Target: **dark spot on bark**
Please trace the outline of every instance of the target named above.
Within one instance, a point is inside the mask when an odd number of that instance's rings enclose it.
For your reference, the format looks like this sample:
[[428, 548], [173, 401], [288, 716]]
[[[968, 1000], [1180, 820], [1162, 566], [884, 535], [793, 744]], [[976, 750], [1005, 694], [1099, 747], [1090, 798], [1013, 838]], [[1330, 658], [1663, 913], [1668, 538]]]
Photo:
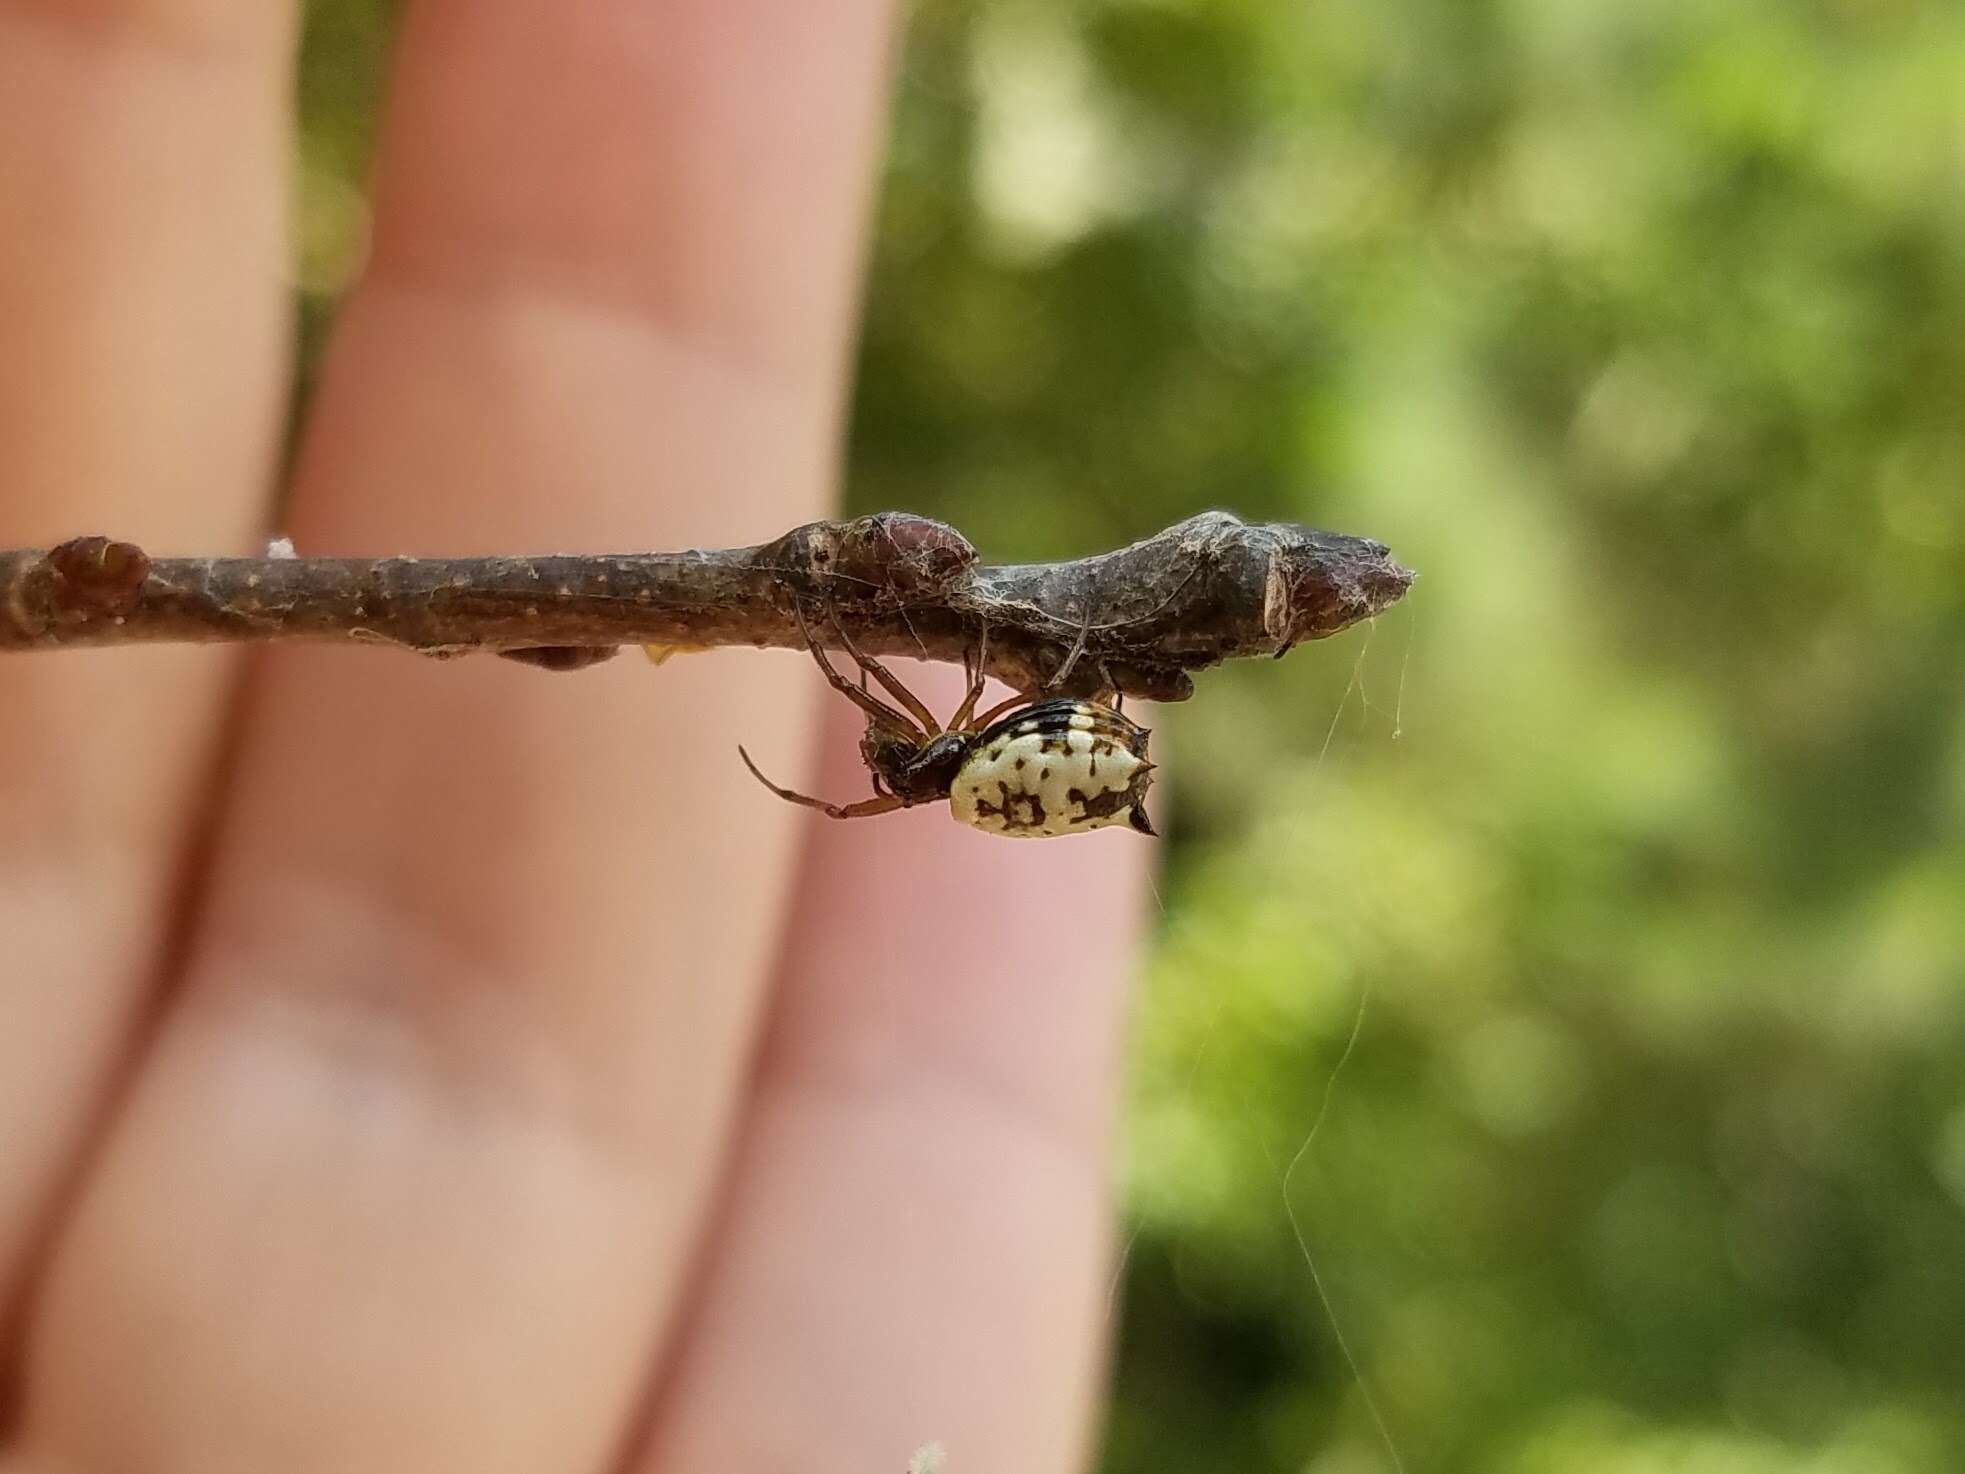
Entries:
[[914, 514], [889, 512], [856, 519], [840, 528], [839, 573], [890, 593], [915, 596], [937, 591], [977, 560], [976, 550], [962, 535], [946, 525]]
[[76, 601], [109, 614], [128, 613], [140, 603], [140, 592], [151, 565], [148, 555], [137, 545], [100, 536], [87, 536], [69, 540], [49, 550], [47, 560]]
[[496, 652], [501, 658], [547, 670], [563, 672], [579, 670], [612, 658], [618, 653], [618, 647], [606, 646], [539, 646], [523, 647]]

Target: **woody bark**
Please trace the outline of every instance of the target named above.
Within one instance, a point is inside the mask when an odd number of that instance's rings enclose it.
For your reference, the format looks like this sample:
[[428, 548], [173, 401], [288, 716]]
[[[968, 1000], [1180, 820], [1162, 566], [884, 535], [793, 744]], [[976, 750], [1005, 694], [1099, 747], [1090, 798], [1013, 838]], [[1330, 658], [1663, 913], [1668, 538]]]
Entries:
[[988, 670], [1018, 690], [1080, 695], [1112, 691], [1155, 700], [1182, 700], [1192, 692], [1191, 673], [1233, 658], [1280, 655], [1297, 643], [1331, 635], [1396, 603], [1413, 579], [1379, 542], [1287, 524], [1249, 524], [1226, 512], [1206, 512], [1117, 551], [1053, 563], [989, 566], [952, 526], [904, 512], [809, 524], [756, 547], [663, 553], [433, 558], [165, 558], [108, 537], [81, 537], [49, 549], [0, 550], [0, 651], [56, 650], [142, 643], [293, 642], [379, 644], [442, 659], [486, 651], [554, 669], [578, 669], [632, 644], [674, 649], [804, 646], [802, 628], [835, 649], [847, 638], [864, 651], [957, 662], [973, 658], [986, 630]]

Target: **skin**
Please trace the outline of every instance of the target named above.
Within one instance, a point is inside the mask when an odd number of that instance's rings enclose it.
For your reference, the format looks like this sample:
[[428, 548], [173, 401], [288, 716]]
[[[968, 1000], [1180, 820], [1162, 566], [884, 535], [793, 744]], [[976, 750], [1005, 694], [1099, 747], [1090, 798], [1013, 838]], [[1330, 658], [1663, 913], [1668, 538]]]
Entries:
[[[10, 658], [0, 680], [0, 1471], [804, 1471], [893, 1474], [930, 1438], [948, 1445], [950, 1471], [1067, 1471], [1083, 1459], [1106, 1311], [1108, 1126], [1120, 1017], [1149, 843], [1115, 830], [1030, 847], [964, 831], [940, 807], [839, 825], [774, 801], [741, 769], [736, 741], [790, 766], [823, 710], [816, 792], [864, 792], [856, 711], [820, 689], [804, 657], [743, 652], [553, 676], [491, 659], [441, 665], [375, 652], [143, 649]], [[767, 538], [831, 505], [865, 209], [881, 129], [892, 15], [866, 0], [413, 0], [407, 10], [379, 163], [372, 253], [326, 360], [280, 529], [317, 554], [681, 546]], [[160, 551], [247, 550], [264, 537], [289, 375], [285, 221], [295, 10], [274, 0], [0, 0], [0, 542], [25, 545], [106, 530]], [[942, 711], [960, 676], [906, 671]]]

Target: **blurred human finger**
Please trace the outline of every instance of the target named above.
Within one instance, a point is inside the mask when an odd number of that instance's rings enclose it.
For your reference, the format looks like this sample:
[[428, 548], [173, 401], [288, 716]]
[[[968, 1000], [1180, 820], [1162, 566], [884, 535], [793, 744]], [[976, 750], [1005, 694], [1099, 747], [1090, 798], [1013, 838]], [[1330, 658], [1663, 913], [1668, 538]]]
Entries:
[[[861, 822], [812, 819], [780, 984], [701, 1303], [658, 1396], [649, 1448], [638, 1468], [653, 1474], [724, 1468], [793, 1468], [827, 1474], [901, 1468], [911, 1450], [934, 1439], [948, 1446], [950, 1467], [1060, 1474], [1079, 1466], [1085, 1449], [1104, 1323], [1109, 1242], [1108, 1141], [1125, 1007], [1156, 844], [1122, 828], [1040, 841], [1014, 841], [963, 829], [941, 805]], [[847, 797], [865, 787], [854, 713], [832, 705], [818, 792]], [[949, 671], [922, 683], [944, 712], [958, 699]]]
[[[0, 5], [0, 546], [41, 546], [96, 532], [175, 552], [245, 551], [264, 516], [287, 399], [288, 287], [285, 232], [291, 65], [297, 7], [283, 0], [5, 0]], [[146, 649], [7, 658], [0, 669], [0, 1014], [0, 1325], [59, 1180], [82, 1143], [150, 983], [192, 825], [208, 780], [235, 658], [217, 649]]]
[[[717, 1162], [777, 932], [794, 827], [735, 762], [734, 742], [756, 730], [800, 729], [810, 673], [745, 652], [555, 676], [490, 658], [439, 665], [383, 652], [277, 651], [262, 666], [191, 979], [58, 1254], [30, 1353], [25, 1430], [31, 1446], [82, 1467], [527, 1471], [597, 1469], [611, 1452], [664, 1326]], [[632, 548], [767, 536], [821, 511], [830, 498], [862, 213], [884, 99], [885, 5], [424, 0], [408, 13], [379, 173], [373, 259], [338, 328], [300, 465], [290, 531], [307, 553]], [[167, 1356], [137, 1331], [178, 1326]]]

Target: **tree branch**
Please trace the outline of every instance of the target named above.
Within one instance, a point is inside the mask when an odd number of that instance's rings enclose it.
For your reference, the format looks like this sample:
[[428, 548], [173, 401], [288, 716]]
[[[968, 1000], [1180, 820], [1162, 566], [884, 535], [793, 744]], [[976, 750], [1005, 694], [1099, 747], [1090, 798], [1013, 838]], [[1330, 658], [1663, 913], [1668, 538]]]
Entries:
[[658, 554], [366, 559], [294, 558], [279, 544], [267, 558], [154, 559], [133, 544], [86, 536], [49, 549], [0, 551], [0, 652], [160, 642], [312, 641], [387, 644], [439, 658], [488, 651], [556, 669], [579, 668], [630, 644], [686, 649], [736, 645], [802, 647], [795, 605], [824, 642], [839, 645], [835, 620], [864, 651], [961, 662], [987, 629], [989, 670], [1015, 688], [1085, 695], [1106, 689], [1163, 701], [1191, 695], [1191, 672], [1234, 657], [1283, 654], [1297, 642], [1331, 635], [1396, 603], [1413, 579], [1377, 542], [1285, 524], [1252, 525], [1224, 512], [1206, 512], [1119, 551], [1051, 564], [984, 566], [969, 541], [948, 525], [904, 512], [811, 524], [757, 547]]

